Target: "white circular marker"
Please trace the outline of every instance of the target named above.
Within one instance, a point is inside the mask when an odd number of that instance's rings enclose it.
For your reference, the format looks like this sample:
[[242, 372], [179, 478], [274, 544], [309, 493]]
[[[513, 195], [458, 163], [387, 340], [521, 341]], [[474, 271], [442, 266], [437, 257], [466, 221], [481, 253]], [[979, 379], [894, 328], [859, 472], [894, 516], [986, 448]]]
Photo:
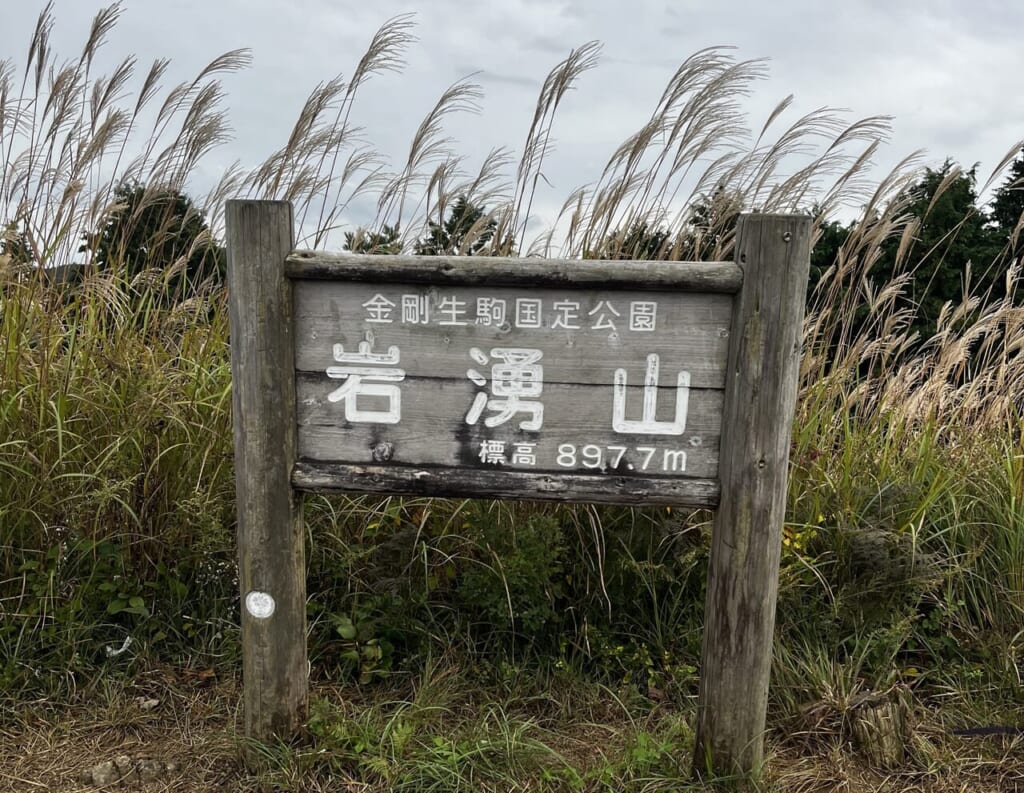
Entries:
[[269, 593], [258, 591], [250, 591], [245, 598], [245, 605], [248, 612], [254, 617], [260, 619], [265, 619], [270, 617], [274, 613], [276, 606], [275, 600]]

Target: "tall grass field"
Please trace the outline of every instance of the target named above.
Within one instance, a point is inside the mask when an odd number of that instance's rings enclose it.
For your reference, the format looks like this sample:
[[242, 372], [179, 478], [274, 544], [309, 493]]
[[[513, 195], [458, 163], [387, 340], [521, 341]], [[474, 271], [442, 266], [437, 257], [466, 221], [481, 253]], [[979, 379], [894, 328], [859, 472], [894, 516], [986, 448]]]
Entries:
[[[765, 119], [750, 120], [742, 104], [765, 76], [765, 66], [717, 48], [697, 52], [678, 66], [653, 109], [586, 185], [566, 195], [559, 215], [538, 220], [537, 199], [563, 104], [582, 101], [601, 48], [585, 43], [551, 69], [524, 138], [471, 164], [444, 132], [449, 115], [476, 111], [482, 91], [469, 80], [444, 88], [396, 168], [360, 137], [360, 97], [382, 73], [400, 71], [415, 33], [409, 16], [386, 21], [348, 75], [315, 87], [282, 147], [257, 165], [230, 167], [213, 186], [199, 180], [199, 165], [232, 140], [221, 77], [250, 64], [245, 50], [219, 55], [190, 82], [165, 86], [166, 61], [126, 57], [108, 74], [94, 66], [121, 9], [100, 10], [78, 53], [53, 52], [49, 5], [17, 58], [0, 64], [0, 790], [90, 789], [80, 772], [121, 755], [174, 761], [158, 782], [162, 790], [541, 791], [667, 791], [704, 789], [691, 764], [711, 515], [690, 510], [376, 497], [306, 497], [311, 695], [307, 735], [294, 745], [253, 746], [240, 737], [240, 650], [228, 323], [223, 277], [223, 206], [228, 197], [291, 200], [304, 246], [358, 251], [728, 261], [739, 211], [806, 212], [815, 218], [816, 253], [808, 299], [783, 551], [763, 790], [1024, 790], [1024, 356], [1024, 306], [1017, 297], [1020, 213], [1002, 226], [973, 200], [952, 220], [938, 216], [965, 189], [1014, 195], [1019, 141], [983, 184], [951, 162], [939, 170], [912, 154], [887, 174], [872, 164], [889, 131], [885, 118], [851, 119], [828, 109], [800, 115], [790, 97]], [[956, 296], [934, 301], [952, 265]], [[887, 748], [871, 737], [883, 721], [892, 727]], [[353, 225], [356, 206], [376, 213]], [[971, 262], [953, 265], [969, 242]]]

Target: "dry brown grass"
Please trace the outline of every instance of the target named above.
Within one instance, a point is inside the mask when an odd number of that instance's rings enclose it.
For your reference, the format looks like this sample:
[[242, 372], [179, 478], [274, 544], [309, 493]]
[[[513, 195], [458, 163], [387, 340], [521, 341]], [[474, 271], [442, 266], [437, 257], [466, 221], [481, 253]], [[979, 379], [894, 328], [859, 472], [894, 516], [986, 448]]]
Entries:
[[997, 747], [985, 747], [982, 752], [962, 744], [957, 748], [962, 754], [941, 768], [927, 769], [912, 768], [896, 771], [885, 771], [869, 768], [845, 746], [833, 745], [814, 755], [807, 755], [786, 749], [778, 749], [768, 767], [764, 782], [766, 789], [783, 793], [923, 793], [1017, 793], [1024, 790], [1024, 765], [1020, 758], [1020, 746], [1013, 750]]
[[[83, 791], [96, 789], [79, 781], [81, 771], [120, 755], [177, 762], [180, 767], [155, 783], [132, 783], [131, 788], [148, 791], [360, 791], [384, 793], [390, 788], [378, 778], [359, 778], [359, 771], [331, 767], [322, 760], [331, 748], [316, 744], [276, 749], [246, 761], [245, 744], [238, 738], [240, 689], [235, 680], [211, 681], [164, 670], [146, 674], [128, 683], [109, 682], [72, 705], [49, 702], [21, 703], [0, 729], [0, 791]], [[919, 713], [905, 765], [892, 771], [870, 768], [841, 733], [829, 728], [787, 739], [777, 735], [769, 739], [769, 760], [759, 790], [781, 793], [885, 793], [903, 791], [942, 793], [969, 791], [1008, 793], [1024, 790], [1024, 738], [1017, 736], [954, 738], [942, 722], [942, 712]], [[606, 791], [621, 783], [623, 790], [709, 790], [684, 778], [629, 776], [627, 758], [632, 739], [640, 732], [655, 736], [685, 715], [664, 704], [639, 717], [610, 692], [593, 694], [582, 699], [552, 691], [549, 696], [534, 696], [505, 703], [509, 714], [529, 715], [549, 749], [578, 771], [584, 787], [566, 786], [565, 790]], [[348, 686], [314, 686], [313, 697], [340, 703], [357, 720], [361, 711], [384, 710], [417, 697], [410, 690], [362, 691]], [[458, 688], [448, 690], [438, 735], [454, 734], [479, 715], [481, 692]], [[159, 699], [159, 705], [151, 711], [142, 710], [135, 699]], [[508, 779], [515, 789], [532, 789], [527, 779]], [[538, 789], [558, 790], [558, 785]]]
[[[0, 790], [94, 791], [95, 787], [80, 782], [81, 772], [120, 755], [177, 762], [179, 770], [156, 782], [136, 785], [141, 790], [153, 791], [258, 790], [258, 780], [244, 772], [236, 734], [239, 690], [234, 680], [201, 687], [168, 673], [153, 673], [123, 685], [109, 680], [100, 684], [105, 688], [74, 704], [48, 702], [20, 703], [0, 732]], [[142, 710], [135, 697], [160, 700], [154, 710]]]

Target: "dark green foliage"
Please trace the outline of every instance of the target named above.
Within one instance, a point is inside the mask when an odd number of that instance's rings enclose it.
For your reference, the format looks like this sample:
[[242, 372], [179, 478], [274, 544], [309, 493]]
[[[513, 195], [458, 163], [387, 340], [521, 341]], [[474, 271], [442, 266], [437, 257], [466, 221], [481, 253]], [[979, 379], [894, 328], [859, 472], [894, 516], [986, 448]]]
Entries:
[[[813, 306], [813, 295], [830, 269], [845, 274], [844, 290], [860, 288], [859, 275], [863, 271], [876, 292], [905, 272], [911, 276], [897, 307], [912, 309], [914, 315], [909, 329], [918, 334], [918, 346], [934, 336], [944, 304], [959, 305], [965, 297], [965, 287], [973, 294], [996, 300], [1004, 295], [1006, 258], [1002, 253], [1010, 232], [1002, 223], [1008, 223], [1019, 195], [1008, 189], [1012, 181], [1008, 181], [997, 195], [1001, 221], [987, 215], [978, 207], [975, 170], [963, 172], [950, 160], [939, 169], [925, 169], [921, 178], [900, 198], [906, 205], [905, 211], [915, 225], [905, 247], [899, 235], [890, 237], [882, 243], [877, 261], [855, 263], [844, 259], [841, 254], [853, 234], [865, 231], [863, 220], [844, 224], [837, 221], [822, 220], [812, 253], [808, 293], [809, 306]], [[858, 299], [853, 320], [844, 332], [857, 336], [870, 310], [866, 303]]]
[[589, 258], [617, 260], [659, 260], [671, 258], [671, 233], [663, 227], [651, 227], [647, 221], [636, 221], [624, 229], [613, 232], [604, 240], [602, 246]]
[[177, 190], [145, 187], [137, 184], [123, 184], [115, 188], [115, 203], [107, 213], [101, 227], [87, 237], [82, 249], [91, 253], [93, 265], [100, 271], [114, 270], [130, 285], [144, 272], [155, 269], [163, 272], [163, 291], [170, 302], [186, 298], [206, 284], [222, 285], [226, 270], [226, 252], [213, 239], [202, 212], [196, 207], [190, 198]]
[[497, 520], [484, 518], [481, 525], [479, 558], [463, 572], [458, 587], [459, 598], [466, 608], [470, 609], [484, 633], [509, 632], [530, 640], [540, 639], [558, 620], [561, 601], [564, 596], [564, 581], [565, 547], [561, 527], [555, 517], [538, 513], [509, 528]]
[[[994, 267], [1001, 247], [987, 225], [985, 216], [977, 206], [976, 177], [974, 169], [962, 173], [951, 160], [938, 169], [926, 169], [924, 177], [910, 190], [908, 212], [920, 222], [912, 245], [901, 261], [897, 261], [899, 240], [890, 240], [880, 261], [872, 268], [870, 276], [876, 284], [886, 284], [903, 270], [907, 261], [912, 263], [912, 278], [905, 298], [918, 308], [911, 326], [925, 340], [934, 334], [943, 305], [949, 301], [957, 305], [963, 298], [966, 285], [974, 293], [991, 291], [998, 298], [1003, 274]], [[972, 273], [968, 282], [968, 268]]]
[[607, 535], [604, 588], [612, 608], [604, 615], [597, 608], [588, 613], [588, 646], [583, 654], [587, 666], [602, 675], [634, 685], [644, 694], [677, 686], [675, 693], [690, 689], [695, 683], [701, 645], [703, 608], [694, 606], [704, 603], [709, 550], [708, 537], [701, 524], [690, 520], [709, 517], [704, 513], [677, 513], [662, 508], [636, 512], [608, 507], [603, 514]]
[[807, 293], [809, 299], [830, 268], [837, 265], [838, 256], [842, 247], [848, 240], [852, 230], [850, 226], [846, 226], [837, 221], [827, 221], [820, 222], [819, 235], [812, 248]]
[[10, 257], [12, 263], [19, 265], [33, 264], [37, 258], [26, 233], [18, 228], [18, 224], [10, 221], [0, 233], [0, 255]]
[[371, 231], [364, 229], [359, 229], [354, 232], [345, 232], [343, 249], [357, 254], [381, 254], [396, 255], [401, 253], [402, 245], [398, 227], [384, 224], [380, 231]]
[[1018, 258], [1024, 253], [1024, 241], [1019, 232], [1015, 233], [1024, 213], [1024, 149], [1010, 167], [1008, 175], [996, 192], [990, 206], [990, 218], [994, 233], [998, 241], [1008, 246], [1006, 260]]
[[[911, 326], [922, 342], [934, 334], [942, 308], [948, 301], [957, 306], [964, 297], [965, 285], [974, 293], [996, 298], [1003, 296], [1005, 268], [1010, 258], [1002, 254], [1024, 210], [1024, 155], [1020, 156], [994, 198], [990, 217], [979, 208], [974, 169], [962, 173], [951, 160], [938, 169], [928, 169], [903, 197], [907, 212], [918, 224], [908, 247], [901, 251], [899, 237], [890, 238], [882, 246], [880, 258], [867, 269], [868, 277], [878, 288], [908, 270], [913, 275], [906, 288], [903, 304], [913, 307], [916, 315]], [[728, 253], [729, 235], [742, 208], [741, 202], [720, 191], [695, 203], [683, 228], [677, 233], [640, 219], [607, 235], [599, 246], [588, 253], [588, 258], [624, 259], [701, 260], [721, 258]], [[808, 291], [808, 302], [830, 269], [843, 265], [839, 255], [858, 225], [822, 219], [812, 255]], [[860, 304], [853, 330], [866, 318], [868, 307]], [[1008, 251], [1018, 257], [1022, 248], [1019, 234]], [[857, 288], [860, 284], [850, 283], [845, 288]]]
[[[313, 538], [309, 551], [310, 653], [315, 668], [330, 678], [351, 677], [366, 683], [404, 669], [441, 650], [464, 653], [484, 670], [499, 672], [508, 659], [554, 659], [616, 684], [624, 681], [642, 694], [680, 682], [691, 691], [699, 658], [701, 610], [707, 563], [707, 546], [701, 531], [686, 528], [662, 509], [641, 513], [622, 508], [589, 510], [479, 501], [368, 500], [345, 505], [321, 498], [310, 500], [307, 519]], [[602, 523], [595, 534], [591, 519]]]
[[1, 589], [11, 617], [0, 622], [0, 686], [47, 692], [75, 685], [77, 675], [91, 676], [104, 665], [128, 670], [139, 658], [160, 657], [181, 663], [237, 660], [237, 636], [234, 630], [237, 582], [232, 551], [222, 537], [162, 560], [139, 553], [129, 536], [112, 534], [97, 541], [57, 526], [46, 548], [19, 547], [8, 561], [13, 574]]
[[727, 191], [720, 186], [709, 196], [701, 196], [691, 207], [687, 226], [681, 240], [681, 260], [719, 260], [725, 258], [734, 229], [741, 212], [750, 210], [746, 208], [742, 194]]
[[485, 207], [473, 204], [464, 196], [459, 196], [451, 206], [447, 219], [440, 223], [433, 221], [428, 221], [428, 232], [426, 237], [416, 242], [414, 251], [418, 255], [486, 255], [489, 246], [493, 239], [497, 226], [497, 221], [488, 215]]
[[595, 249], [588, 252], [585, 258], [621, 260], [709, 261], [722, 259], [725, 255], [737, 219], [742, 209], [742, 200], [720, 190], [709, 197], [700, 198], [690, 207], [687, 219], [681, 230], [675, 232], [664, 226], [656, 225], [645, 219], [637, 219], [607, 235]]

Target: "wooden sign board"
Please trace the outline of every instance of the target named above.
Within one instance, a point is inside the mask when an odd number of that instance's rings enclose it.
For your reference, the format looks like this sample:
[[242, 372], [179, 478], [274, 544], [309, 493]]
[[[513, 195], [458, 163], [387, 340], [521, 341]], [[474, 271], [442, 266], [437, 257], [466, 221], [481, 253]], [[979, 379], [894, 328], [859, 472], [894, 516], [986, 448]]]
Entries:
[[796, 216], [750, 215], [741, 217], [735, 241], [736, 263], [596, 262], [526, 259], [354, 256], [295, 251], [291, 206], [283, 202], [233, 201], [227, 204], [228, 261], [246, 735], [262, 740], [288, 739], [301, 728], [307, 707], [307, 675], [302, 491], [341, 491], [715, 507], [694, 767], [724, 774], [757, 772], [762, 756], [791, 428], [799, 373], [801, 329], [810, 250], [810, 219]]
[[[344, 486], [365, 490], [364, 466], [391, 469], [385, 486], [390, 492], [422, 492], [426, 473], [431, 494], [493, 497], [501, 474], [515, 474], [499, 492], [519, 497], [709, 505], [717, 503], [718, 459], [732, 295], [630, 290], [467, 286], [298, 280], [294, 284], [296, 393], [298, 458], [309, 472], [320, 462]], [[572, 494], [544, 486], [552, 477], [574, 475]], [[496, 270], [516, 264], [515, 260], [464, 263]], [[624, 497], [608, 478], [629, 481], [631, 495]], [[385, 273], [395, 259], [376, 262]]]

